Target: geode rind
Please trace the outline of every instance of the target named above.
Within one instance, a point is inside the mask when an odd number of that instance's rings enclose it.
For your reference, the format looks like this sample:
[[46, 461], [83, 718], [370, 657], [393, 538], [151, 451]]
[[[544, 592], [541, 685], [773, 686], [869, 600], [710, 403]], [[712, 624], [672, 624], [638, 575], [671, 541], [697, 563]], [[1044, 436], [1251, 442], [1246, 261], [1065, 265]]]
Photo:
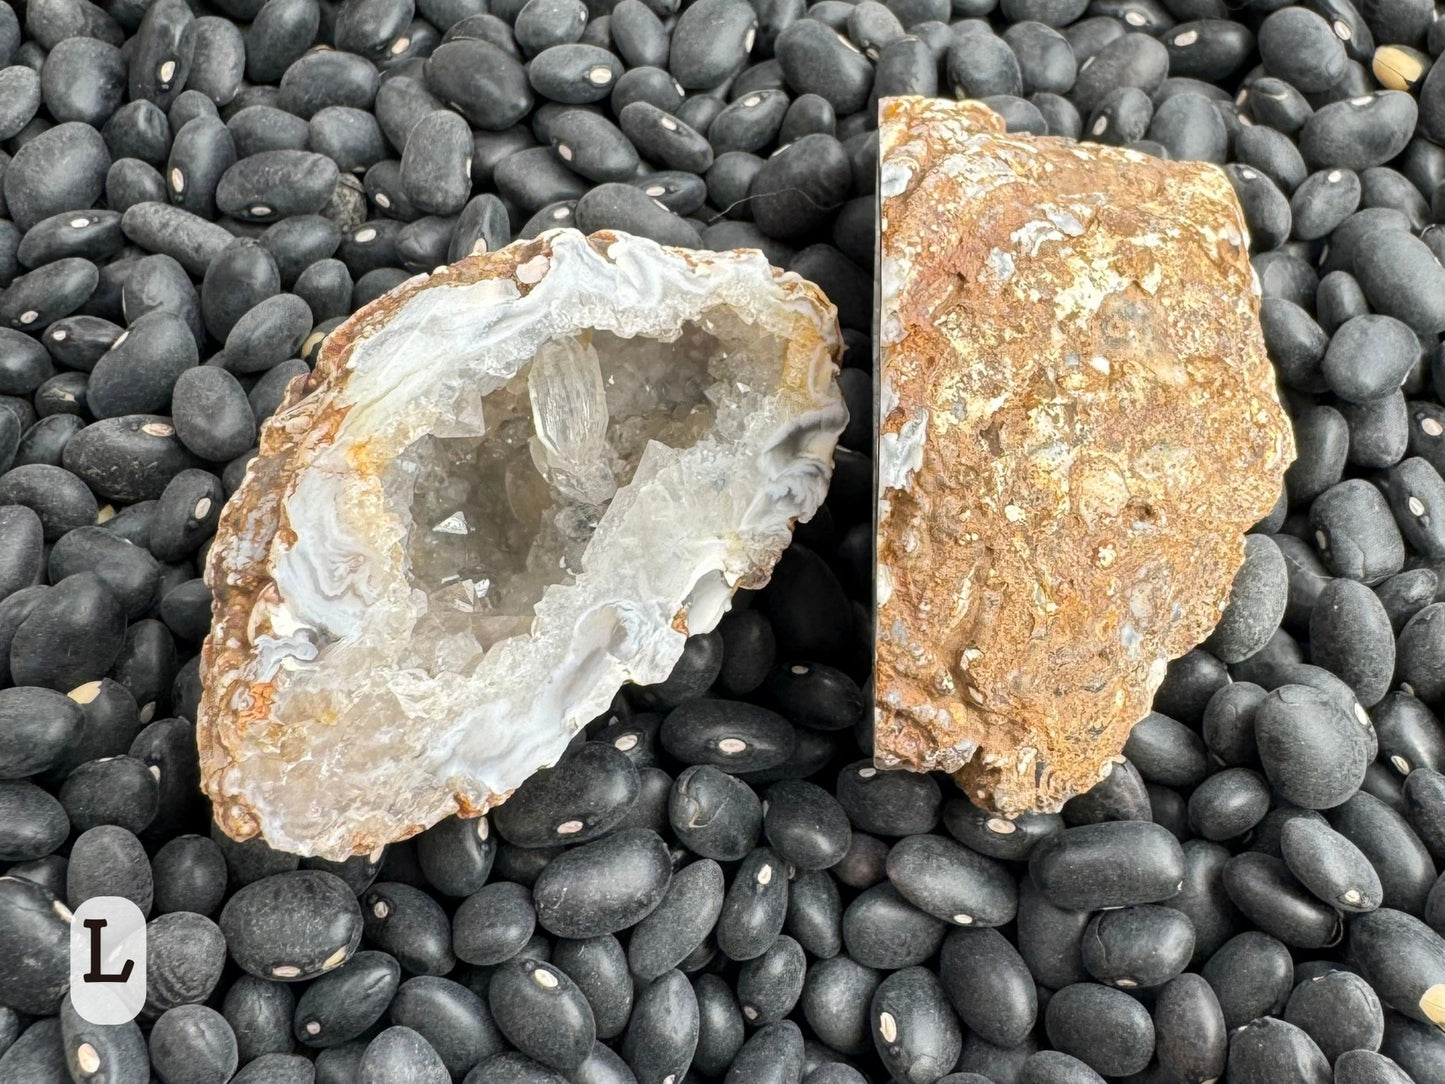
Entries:
[[361, 310], [328, 336], [312, 374], [297, 379], [261, 436], [259, 454], [222, 516], [205, 575], [216, 596], [213, 628], [203, 647], [203, 692], [197, 724], [203, 782], [220, 825], [237, 840], [261, 835], [275, 848], [338, 860], [414, 834], [454, 812], [471, 817], [501, 802], [533, 771], [555, 761], [581, 725], [604, 711], [623, 682], [654, 683], [668, 676], [688, 634], [713, 629], [737, 587], [761, 587], [790, 538], [792, 522], [810, 517], [824, 499], [846, 410], [834, 379], [841, 345], [833, 308], [813, 284], [773, 268], [758, 251], [692, 252], [621, 234], [559, 230], [416, 277]]
[[880, 109], [880, 325], [878, 567], [875, 759], [880, 767], [949, 771], [976, 803], [1005, 814], [1053, 810], [1106, 775], [1134, 723], [1147, 713], [1168, 661], [1202, 641], [1217, 622], [1244, 554], [1242, 533], [1272, 508], [1295, 449], [1258, 326], [1258, 287], [1249, 262], [1243, 216], [1225, 173], [1208, 164], [1164, 161], [1127, 149], [1005, 133], [1003, 120], [980, 103], [885, 98]]

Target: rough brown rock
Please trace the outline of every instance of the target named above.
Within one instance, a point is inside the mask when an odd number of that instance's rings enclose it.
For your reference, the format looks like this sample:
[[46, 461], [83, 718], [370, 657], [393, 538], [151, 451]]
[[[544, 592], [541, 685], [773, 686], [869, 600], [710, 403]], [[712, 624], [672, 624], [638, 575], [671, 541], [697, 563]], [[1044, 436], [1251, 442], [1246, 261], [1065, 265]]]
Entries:
[[876, 761], [881, 767], [951, 771], [972, 800], [1004, 814], [1054, 809], [1099, 779], [1151, 702], [1169, 660], [1204, 640], [1217, 621], [1243, 557], [1242, 533], [1273, 506], [1295, 448], [1259, 331], [1258, 286], [1250, 266], [1242, 214], [1224, 173], [1209, 164], [1165, 162], [1126, 149], [1004, 134], [1003, 120], [978, 103], [899, 98], [882, 102], [880, 130], [881, 260]]

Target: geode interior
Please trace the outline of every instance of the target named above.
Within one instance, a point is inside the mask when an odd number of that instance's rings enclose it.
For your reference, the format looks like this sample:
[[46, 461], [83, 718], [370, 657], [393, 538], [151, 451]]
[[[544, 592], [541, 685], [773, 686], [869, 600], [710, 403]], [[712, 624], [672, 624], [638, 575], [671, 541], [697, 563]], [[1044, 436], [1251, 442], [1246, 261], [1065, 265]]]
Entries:
[[834, 446], [847, 417], [834, 378], [840, 345], [833, 308], [809, 282], [771, 268], [759, 252], [694, 253], [619, 234], [557, 231], [413, 279], [356, 314], [327, 338], [314, 373], [296, 381], [262, 434], [260, 452], [223, 514], [205, 575], [217, 598], [213, 628], [203, 650], [204, 689], [197, 723], [204, 785], [228, 834], [336, 859], [412, 835], [453, 812], [474, 816], [501, 801], [533, 771], [554, 761], [577, 729], [604, 710], [622, 683], [662, 681], [678, 658], [686, 635], [714, 628], [736, 588], [761, 586], [789, 539], [793, 521], [810, 517], [826, 494]]

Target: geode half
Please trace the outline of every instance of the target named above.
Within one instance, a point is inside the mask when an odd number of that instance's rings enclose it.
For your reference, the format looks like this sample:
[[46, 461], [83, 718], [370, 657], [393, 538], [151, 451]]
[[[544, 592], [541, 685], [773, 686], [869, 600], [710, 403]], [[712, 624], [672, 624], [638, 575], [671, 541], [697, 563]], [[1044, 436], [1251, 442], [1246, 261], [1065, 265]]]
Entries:
[[880, 767], [950, 771], [975, 802], [1004, 814], [1054, 810], [1108, 773], [1133, 724], [1147, 713], [1168, 661], [1202, 641], [1217, 622], [1244, 554], [1243, 532], [1273, 507], [1295, 448], [1258, 325], [1259, 300], [1242, 213], [1225, 173], [1208, 164], [1164, 161], [1127, 149], [1005, 133], [1004, 120], [980, 103], [898, 98], [882, 102], [880, 126], [880, 356], [875, 760]]
[[474, 816], [503, 801], [532, 771], [555, 762], [580, 727], [605, 710], [623, 682], [654, 683], [667, 677], [688, 635], [713, 629], [736, 589], [762, 586], [797, 520], [809, 518], [824, 499], [846, 410], [834, 379], [841, 346], [833, 308], [813, 284], [770, 267], [760, 252], [696, 253], [625, 235], [561, 230], [413, 278], [352, 316], [326, 339], [312, 375], [297, 378], [261, 437], [259, 454], [223, 513], [205, 575], [216, 596], [213, 628], [203, 647], [203, 692], [197, 724], [203, 781], [219, 824], [237, 840], [262, 835], [273, 847], [337, 860], [412, 835], [452, 813]]

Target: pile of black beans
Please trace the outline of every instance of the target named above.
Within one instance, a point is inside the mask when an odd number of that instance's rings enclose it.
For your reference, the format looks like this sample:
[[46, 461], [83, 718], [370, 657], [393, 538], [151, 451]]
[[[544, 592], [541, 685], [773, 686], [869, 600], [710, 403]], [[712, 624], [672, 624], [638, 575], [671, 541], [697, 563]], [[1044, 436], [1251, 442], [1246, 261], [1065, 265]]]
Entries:
[[[1428, 0], [862, 0], [374, 0], [36, 0], [0, 6], [0, 992], [0, 1084], [935, 1084], [1442, 1084], [1445, 1079], [1445, 754], [1445, 225], [1445, 29]], [[199, 575], [222, 503], [240, 482], [263, 423], [337, 321], [418, 271], [566, 224], [718, 249], [749, 246], [822, 285], [838, 306], [848, 348], [840, 380], [852, 410], [830, 496], [759, 592], [743, 594], [715, 632], [693, 638], [665, 684], [625, 690], [562, 759], [487, 818], [444, 821], [412, 840], [337, 864], [228, 840], [200, 796], [193, 724], [211, 596]], [[1109, 776], [1056, 813], [1006, 821], [972, 806], [946, 778], [874, 770], [870, 760], [872, 293], [877, 98], [902, 93], [983, 98], [1017, 131], [1073, 136], [1224, 165], [1246, 211], [1263, 299], [1261, 320], [1301, 451], [1277, 507], [1254, 531], [1224, 621], [1205, 645], [1178, 660]], [[70, 909], [96, 894], [129, 897], [148, 915], [148, 1003], [136, 1022], [101, 1028], [67, 1002]]]

